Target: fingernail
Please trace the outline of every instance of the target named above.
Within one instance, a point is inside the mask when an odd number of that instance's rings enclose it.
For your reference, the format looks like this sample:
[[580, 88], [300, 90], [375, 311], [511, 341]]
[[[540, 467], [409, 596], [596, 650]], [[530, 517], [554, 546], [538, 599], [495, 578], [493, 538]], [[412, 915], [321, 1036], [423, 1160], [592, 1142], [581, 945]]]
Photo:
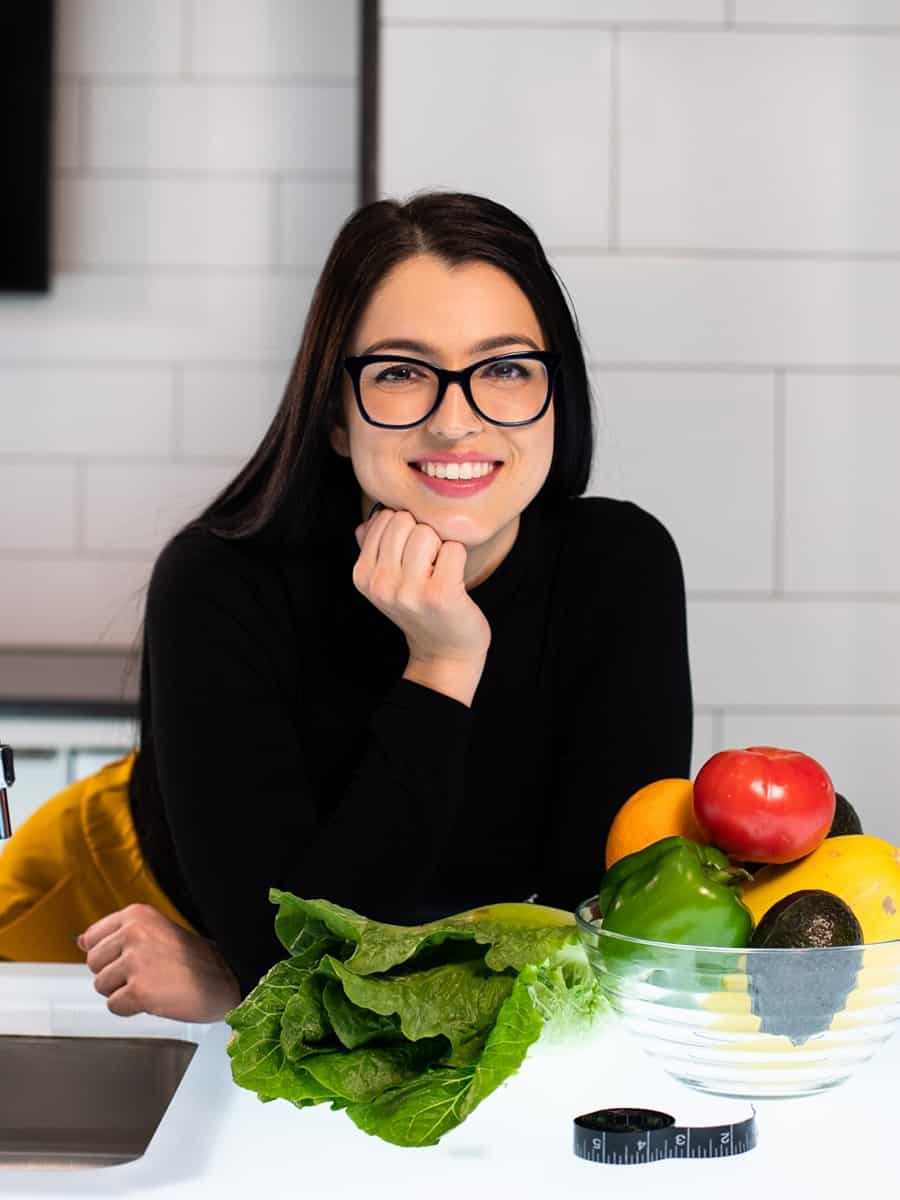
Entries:
[[385, 508], [384, 504], [376, 501], [371, 510], [370, 511], [368, 519], [370, 519], [379, 511]]
[[81, 948], [81, 934], [73, 935], [73, 942]]

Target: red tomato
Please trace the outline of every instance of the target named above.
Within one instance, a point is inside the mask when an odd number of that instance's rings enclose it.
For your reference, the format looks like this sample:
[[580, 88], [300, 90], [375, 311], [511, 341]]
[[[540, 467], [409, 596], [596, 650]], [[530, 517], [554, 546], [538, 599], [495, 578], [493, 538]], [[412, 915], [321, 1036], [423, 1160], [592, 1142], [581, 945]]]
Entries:
[[694, 814], [707, 841], [738, 860], [778, 864], [795, 861], [811, 852], [825, 839], [835, 813], [835, 792], [829, 776], [819, 762], [800, 752], [769, 747], [752, 747], [740, 750], [726, 750], [713, 755], [698, 772], [694, 784]]

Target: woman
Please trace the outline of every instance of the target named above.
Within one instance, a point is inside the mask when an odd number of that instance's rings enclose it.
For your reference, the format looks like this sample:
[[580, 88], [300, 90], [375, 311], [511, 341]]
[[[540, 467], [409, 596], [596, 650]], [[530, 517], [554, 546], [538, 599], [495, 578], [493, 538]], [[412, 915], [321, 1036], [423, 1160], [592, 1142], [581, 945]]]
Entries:
[[154, 570], [146, 607], [138, 753], [86, 784], [90, 795], [117, 796], [142, 902], [113, 906], [82, 930], [79, 945], [111, 1010], [217, 1020], [284, 954], [274, 934], [270, 886], [329, 899], [379, 919], [409, 924], [496, 900], [529, 898], [570, 909], [598, 887], [607, 828], [624, 799], [649, 780], [689, 774], [691, 714], [683, 580], [675, 544], [657, 520], [630, 503], [581, 497], [589, 478], [592, 441], [589, 389], [576, 327], [553, 271], [531, 229], [503, 206], [466, 194], [427, 194], [404, 205], [383, 200], [363, 208], [345, 224], [323, 269], [282, 405], [256, 453], [223, 494], [163, 550]]

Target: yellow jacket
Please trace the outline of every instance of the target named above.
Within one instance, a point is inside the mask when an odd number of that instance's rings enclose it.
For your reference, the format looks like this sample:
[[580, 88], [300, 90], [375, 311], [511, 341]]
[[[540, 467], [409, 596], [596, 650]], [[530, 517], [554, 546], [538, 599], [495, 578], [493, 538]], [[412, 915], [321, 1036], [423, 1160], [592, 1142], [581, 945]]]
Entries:
[[15, 831], [0, 855], [0, 959], [27, 962], [84, 962], [84, 956], [73, 939], [102, 916], [133, 903], [146, 903], [191, 932], [195, 930], [165, 896], [142, 857], [131, 816], [127, 787], [136, 756], [135, 752], [110, 764], [52, 797]]

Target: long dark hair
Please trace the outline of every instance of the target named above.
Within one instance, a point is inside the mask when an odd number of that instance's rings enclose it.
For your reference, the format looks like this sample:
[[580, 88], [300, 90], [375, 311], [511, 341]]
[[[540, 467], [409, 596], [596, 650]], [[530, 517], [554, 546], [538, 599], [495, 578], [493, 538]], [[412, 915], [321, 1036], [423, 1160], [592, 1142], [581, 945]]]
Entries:
[[306, 319], [300, 346], [278, 411], [256, 452], [235, 478], [190, 525], [229, 538], [251, 538], [283, 545], [314, 541], [333, 524], [329, 517], [358, 507], [359, 490], [349, 461], [334, 452], [327, 436], [340, 417], [342, 362], [354, 329], [376, 287], [393, 267], [416, 253], [431, 253], [452, 265], [479, 260], [504, 270], [516, 281], [531, 302], [549, 348], [562, 354], [562, 366], [554, 394], [555, 440], [551, 468], [536, 501], [552, 501], [584, 493], [590, 473], [593, 443], [590, 391], [576, 320], [558, 279], [531, 227], [509, 209], [484, 197], [460, 193], [422, 193], [404, 204], [386, 199], [363, 206], [342, 226], [320, 275]]
[[[255, 453], [232, 481], [186, 529], [201, 529], [227, 539], [240, 539], [266, 547], [310, 547], [345, 534], [359, 518], [359, 491], [350, 460], [335, 453], [328, 436], [341, 417], [342, 361], [356, 325], [377, 285], [394, 266], [417, 253], [432, 253], [452, 265], [481, 260], [509, 273], [531, 302], [548, 347], [560, 353], [562, 362], [554, 393], [555, 437], [550, 471], [534, 503], [548, 503], [584, 493], [589, 478], [593, 443], [590, 391], [575, 316], [533, 230], [510, 210], [483, 197], [456, 193], [426, 193], [404, 204], [384, 199], [361, 208], [343, 226], [326, 261], [312, 299], [299, 349], [278, 411]], [[148, 816], [159, 788], [151, 713], [146, 627], [137, 636], [142, 645], [139, 708], [139, 753], [130, 784], [131, 809], [143, 843], [154, 844], [153, 863], [164, 890], [190, 919], [196, 918], [175, 864], [177, 858], [170, 833], [159, 831]]]

